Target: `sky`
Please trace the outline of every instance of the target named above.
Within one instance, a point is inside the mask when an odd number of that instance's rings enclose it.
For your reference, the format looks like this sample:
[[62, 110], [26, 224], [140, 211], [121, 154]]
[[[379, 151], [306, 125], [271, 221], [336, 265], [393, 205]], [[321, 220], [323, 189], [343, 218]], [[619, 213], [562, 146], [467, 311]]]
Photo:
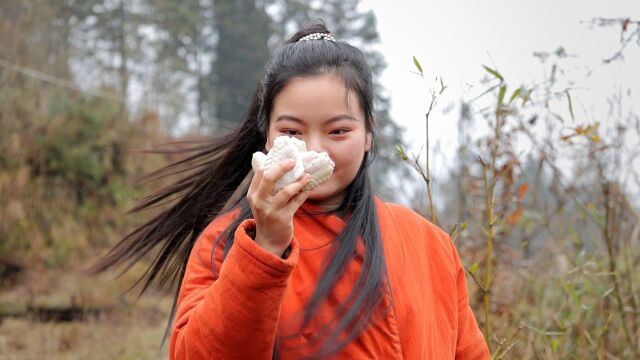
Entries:
[[[429, 92], [424, 80], [415, 74], [412, 56], [418, 58], [429, 81], [437, 76], [442, 77], [447, 88], [430, 118], [430, 143], [442, 150], [442, 154], [433, 158], [432, 172], [443, 175], [455, 152], [459, 103], [461, 99], [471, 99], [482, 87], [480, 80], [487, 75], [482, 65], [498, 69], [509, 84], [520, 85], [544, 79], [542, 64], [532, 54], [537, 51], [553, 52], [562, 45], [571, 56], [567, 64], [572, 69], [577, 89], [572, 92], [576, 118], [588, 121], [605, 118], [609, 108], [606, 98], [617, 88], [628, 88], [632, 90], [625, 104], [640, 114], [640, 46], [631, 43], [625, 52], [625, 61], [604, 65], [602, 60], [613, 55], [619, 47], [620, 27], [590, 27], [591, 19], [629, 17], [634, 20], [640, 20], [640, 0], [586, 1], [563, 0], [513, 1], [481, 0], [415, 1], [362, 0], [359, 10], [372, 9], [376, 15], [380, 42], [375, 46], [384, 56], [388, 64], [380, 79], [391, 100], [391, 114], [393, 119], [406, 128], [412, 151], [417, 152], [424, 143], [424, 115], [428, 108]], [[587, 71], [592, 71], [591, 76], [586, 76]]]

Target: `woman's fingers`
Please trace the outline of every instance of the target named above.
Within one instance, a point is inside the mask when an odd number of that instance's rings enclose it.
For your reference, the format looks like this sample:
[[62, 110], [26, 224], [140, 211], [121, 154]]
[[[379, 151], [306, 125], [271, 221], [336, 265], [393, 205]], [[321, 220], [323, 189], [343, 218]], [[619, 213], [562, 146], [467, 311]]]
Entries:
[[295, 165], [295, 161], [291, 160], [286, 160], [288, 161], [283, 161], [265, 171], [259, 184], [257, 195], [262, 198], [268, 198], [272, 195], [272, 191], [275, 185], [276, 181], [282, 177], [286, 173], [292, 169]]
[[275, 185], [278, 180], [295, 166], [295, 161], [284, 161], [264, 171], [260, 170], [255, 173], [248, 190], [247, 197], [256, 222], [256, 230], [255, 241], [264, 248], [280, 256], [290, 243], [293, 236], [293, 215], [306, 199], [310, 192], [301, 190], [312, 178], [307, 174], [293, 183], [288, 185], [276, 193], [272, 194]]
[[248, 194], [252, 194], [256, 192], [262, 179], [264, 172], [261, 168], [255, 172], [250, 184], [249, 188], [247, 192]]
[[288, 185], [279, 191], [274, 197], [274, 203], [278, 208], [282, 208], [286, 207], [290, 200], [301, 192], [303, 187], [310, 181], [311, 177], [309, 174], [305, 174], [295, 182]]
[[296, 212], [301, 205], [305, 202], [312, 190], [305, 190], [300, 192], [296, 195], [292, 197], [286, 205], [285, 208], [289, 210], [291, 214]]

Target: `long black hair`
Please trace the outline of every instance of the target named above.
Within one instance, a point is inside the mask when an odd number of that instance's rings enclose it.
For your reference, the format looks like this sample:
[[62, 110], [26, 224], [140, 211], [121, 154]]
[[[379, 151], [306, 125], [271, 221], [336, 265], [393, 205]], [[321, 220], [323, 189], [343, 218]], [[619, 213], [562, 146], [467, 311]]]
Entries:
[[[135, 212], [175, 201], [175, 203], [126, 236], [90, 269], [96, 274], [117, 265], [127, 264], [125, 271], [151, 251], [159, 248], [151, 265], [132, 288], [144, 281], [141, 295], [153, 281], [158, 281], [160, 287], [178, 284], [170, 317], [163, 340], [167, 338], [176, 310], [178, 294], [190, 253], [201, 232], [217, 215], [239, 208], [239, 214], [218, 238], [212, 252], [224, 240], [224, 256], [233, 245], [233, 233], [241, 221], [253, 217], [246, 196], [252, 175], [251, 160], [253, 152], [264, 150], [269, 126], [269, 117], [275, 98], [291, 78], [332, 73], [344, 80], [345, 88], [356, 93], [365, 117], [365, 125], [372, 138], [372, 149], [366, 152], [356, 177], [347, 188], [342, 203], [330, 213], [347, 214], [344, 228], [334, 241], [322, 275], [304, 311], [302, 327], [307, 326], [318, 308], [329, 295], [349, 264], [355, 260], [362, 263], [362, 269], [350, 295], [338, 307], [335, 320], [316, 333], [316, 340], [323, 340], [314, 358], [332, 355], [358, 337], [374, 319], [375, 314], [388, 310], [383, 301], [388, 285], [380, 233], [373, 192], [368, 175], [368, 170], [376, 155], [372, 73], [361, 51], [345, 42], [324, 40], [297, 41], [306, 35], [314, 33], [330, 33], [321, 19], [301, 30], [286, 41], [267, 63], [242, 124], [229, 134], [193, 144], [178, 150], [152, 150], [153, 153], [191, 154], [149, 174], [144, 178], [153, 180], [181, 173], [187, 173], [180, 180], [145, 198], [128, 212]], [[364, 253], [358, 254], [357, 241], [363, 241]], [[274, 359], [280, 349], [281, 339], [276, 339]]]

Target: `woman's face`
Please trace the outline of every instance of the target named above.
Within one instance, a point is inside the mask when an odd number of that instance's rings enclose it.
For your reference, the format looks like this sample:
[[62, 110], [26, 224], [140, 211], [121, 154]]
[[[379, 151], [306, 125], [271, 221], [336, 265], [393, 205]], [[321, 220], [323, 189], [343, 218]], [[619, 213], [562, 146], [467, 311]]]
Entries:
[[342, 200], [344, 191], [356, 176], [366, 151], [371, 149], [371, 134], [366, 131], [364, 116], [356, 94], [351, 90], [345, 99], [346, 88], [340, 78], [332, 74], [322, 74], [306, 77], [293, 77], [276, 97], [271, 111], [266, 149], [270, 150], [275, 138], [282, 135], [293, 136], [306, 142], [307, 150], [320, 152], [326, 151], [335, 163], [335, 170], [330, 178], [312, 190], [308, 198], [328, 206], [338, 206]]

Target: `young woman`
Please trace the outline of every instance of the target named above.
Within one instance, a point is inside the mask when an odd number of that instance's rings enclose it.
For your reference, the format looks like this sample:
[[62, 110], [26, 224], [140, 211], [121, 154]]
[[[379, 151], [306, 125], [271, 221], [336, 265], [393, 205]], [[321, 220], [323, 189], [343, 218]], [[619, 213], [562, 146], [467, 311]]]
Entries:
[[[147, 199], [135, 211], [180, 193], [176, 204], [125, 238], [101, 263], [102, 269], [127, 260], [133, 262], [158, 245], [162, 247], [148, 273], [146, 286], [161, 272], [162, 283], [180, 277], [168, 351], [170, 359], [302, 359], [309, 358], [374, 359], [489, 359], [487, 346], [469, 305], [465, 274], [454, 245], [446, 233], [406, 207], [384, 202], [373, 194], [367, 173], [376, 149], [372, 75], [362, 52], [347, 43], [335, 40], [321, 22], [305, 29], [292, 36], [268, 63], [243, 124], [234, 133], [216, 139], [202, 147], [192, 148], [198, 153], [164, 170], [192, 163], [195, 171], [174, 185]], [[304, 140], [309, 150], [326, 151], [335, 163], [333, 175], [315, 189], [303, 191], [308, 175], [273, 194], [274, 183], [294, 166], [286, 161], [264, 171], [251, 171], [252, 154], [257, 151], [268, 152], [277, 136], [289, 136]]]

